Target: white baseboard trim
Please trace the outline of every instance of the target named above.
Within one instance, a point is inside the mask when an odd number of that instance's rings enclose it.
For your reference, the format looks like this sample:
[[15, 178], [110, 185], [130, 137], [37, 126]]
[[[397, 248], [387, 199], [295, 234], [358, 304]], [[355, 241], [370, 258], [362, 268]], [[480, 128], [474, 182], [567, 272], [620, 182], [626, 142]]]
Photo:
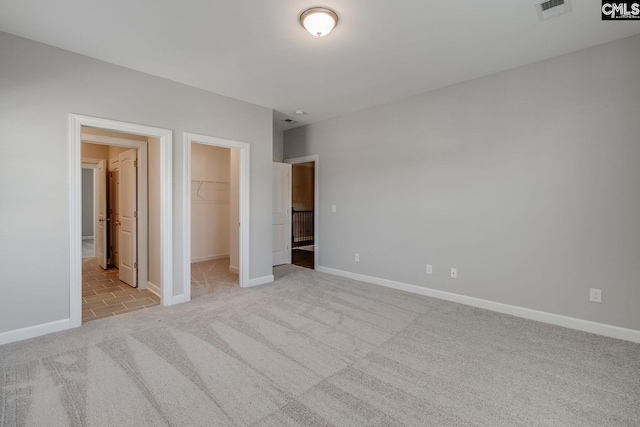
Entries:
[[82, 236], [82, 240], [93, 240], [94, 238], [94, 236]]
[[168, 305], [172, 305], [188, 302], [189, 300], [185, 294], [179, 294], [181, 295], [173, 296], [170, 304], [166, 304]]
[[235, 266], [231, 266], [230, 264], [229, 269], [229, 271], [235, 273], [239, 274], [239, 268]]
[[250, 279], [248, 285], [244, 287], [249, 287], [258, 286], [263, 284], [270, 283], [274, 281], [274, 276], [272, 275], [267, 275], [269, 276], [257, 277], [259, 278]]
[[148, 280], [146, 289], [148, 290], [157, 296], [161, 298], [161, 288], [153, 283], [149, 281]]
[[65, 319], [42, 324], [0, 333], [0, 345], [11, 343], [44, 335], [69, 329], [71, 328], [71, 324], [70, 319]]
[[195, 263], [209, 261], [216, 260], [225, 259], [230, 257], [230, 254], [218, 254], [220, 255], [215, 255], [199, 257], [192, 257], [191, 259], [191, 263]]
[[631, 329], [574, 318], [502, 303], [447, 292], [361, 274], [321, 266], [317, 266], [316, 271], [360, 281], [417, 294], [472, 306], [527, 319], [555, 325], [614, 338], [640, 343], [640, 331]]

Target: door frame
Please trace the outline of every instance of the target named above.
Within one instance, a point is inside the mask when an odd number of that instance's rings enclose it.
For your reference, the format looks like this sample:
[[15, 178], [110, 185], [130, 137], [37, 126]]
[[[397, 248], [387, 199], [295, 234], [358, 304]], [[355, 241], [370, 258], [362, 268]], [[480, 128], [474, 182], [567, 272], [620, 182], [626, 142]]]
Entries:
[[[108, 161], [101, 159], [88, 158], [82, 157], [82, 169], [92, 168], [93, 172], [93, 197], [94, 229], [94, 257], [97, 258], [97, 246], [96, 242], [99, 228], [99, 214], [97, 210], [98, 202], [98, 190], [99, 188], [97, 179], [98, 175], [97, 173], [100, 162], [105, 161], [105, 177], [108, 177]], [[108, 203], [107, 204], [108, 195], [105, 194], [105, 217], [109, 217], [107, 209]], [[105, 265], [108, 265], [108, 256], [106, 250], [104, 254], [105, 260]], [[108, 247], [107, 243], [108, 241], [108, 232], [104, 244], [107, 249]], [[105, 193], [108, 186], [105, 179]], [[106, 225], [107, 230], [110, 228]], [[82, 142], [85, 142], [84, 138]]]
[[[90, 169], [92, 172], [93, 196], [92, 201], [93, 223], [93, 231], [94, 249], [93, 258], [96, 254], [95, 247], [95, 234], [98, 218], [96, 211], [96, 194], [97, 188], [96, 171], [98, 163], [100, 159], [86, 158], [83, 157], [82, 160], [81, 169]], [[83, 239], [87, 236], [82, 236]]]
[[[318, 270], [319, 260], [319, 251], [320, 247], [319, 242], [320, 241], [319, 234], [319, 214], [320, 207], [319, 200], [319, 155], [309, 155], [300, 157], [284, 159], [283, 163], [295, 164], [311, 162], [314, 162], [314, 270]], [[292, 181], [293, 177], [291, 177]]]
[[238, 258], [239, 278], [239, 287], [251, 287], [250, 280], [250, 172], [250, 143], [191, 133], [184, 133], [184, 150], [183, 154], [184, 172], [183, 179], [185, 202], [183, 208], [183, 274], [184, 292], [182, 298], [186, 301], [191, 301], [191, 178], [192, 174], [191, 153], [193, 143], [238, 150], [239, 154], [239, 250]]
[[[82, 256], [81, 225], [82, 221], [81, 200], [81, 175], [82, 167], [81, 146], [83, 138], [82, 126], [97, 128], [157, 138], [160, 142], [160, 253], [161, 282], [159, 286], [162, 306], [174, 305], [173, 293], [172, 268], [173, 239], [172, 234], [172, 131], [164, 129], [74, 114], [69, 114], [69, 196], [70, 232], [70, 327], [79, 327], [82, 323]], [[145, 203], [140, 206], [139, 220], [147, 222], [146, 196], [147, 174], [141, 177], [141, 169], [139, 169], [139, 187], [145, 191]], [[146, 148], [129, 146], [125, 144], [121, 145], [139, 149], [141, 164], [147, 165], [146, 158], [142, 159], [142, 152], [147, 155]], [[147, 251], [140, 251], [138, 262], [148, 264]], [[143, 242], [148, 242], [147, 226], [139, 226], [139, 232], [143, 230], [144, 236]], [[148, 267], [143, 269], [145, 277], [148, 271]], [[100, 139], [104, 142], [105, 136], [91, 139]], [[134, 141], [138, 144], [148, 145], [141, 141]], [[139, 204], [142, 196], [138, 191]], [[85, 142], [92, 142], [88, 136]], [[120, 145], [116, 143], [107, 145]]]
[[[127, 148], [136, 150], [136, 155], [139, 165], [137, 169], [137, 181], [136, 185], [138, 213], [137, 241], [136, 245], [138, 268], [138, 272], [137, 289], [148, 289], [148, 212], [148, 142], [111, 137], [83, 133], [81, 136], [82, 142]], [[160, 289], [152, 289], [152, 291], [162, 298]], [[90, 159], [97, 162], [104, 159]], [[107, 173], [110, 166], [110, 163], [107, 167]], [[88, 159], [83, 158], [83, 162]]]

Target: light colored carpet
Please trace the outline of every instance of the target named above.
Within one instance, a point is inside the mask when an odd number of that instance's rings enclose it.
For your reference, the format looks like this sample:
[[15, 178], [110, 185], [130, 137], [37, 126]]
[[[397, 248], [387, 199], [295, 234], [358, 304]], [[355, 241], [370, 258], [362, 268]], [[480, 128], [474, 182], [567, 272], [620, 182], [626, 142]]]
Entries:
[[211, 294], [236, 290], [239, 285], [239, 274], [229, 271], [230, 259], [225, 257], [224, 259], [200, 262], [191, 264], [191, 298], [194, 299]]
[[208, 295], [188, 303], [167, 308], [159, 307], [88, 323], [81, 328], [0, 347], [0, 426], [61, 426], [210, 426], [233, 425], [279, 426], [434, 425], [512, 426], [517, 425], [563, 426], [637, 426], [640, 422], [640, 345], [548, 325], [336, 277], [293, 266], [277, 267], [275, 284]]

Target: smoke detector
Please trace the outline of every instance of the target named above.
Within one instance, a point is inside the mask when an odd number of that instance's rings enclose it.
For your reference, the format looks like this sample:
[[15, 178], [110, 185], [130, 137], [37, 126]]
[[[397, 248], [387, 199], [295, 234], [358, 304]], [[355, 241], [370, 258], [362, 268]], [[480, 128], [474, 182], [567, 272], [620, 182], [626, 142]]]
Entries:
[[534, 5], [536, 9], [539, 20], [542, 21], [549, 19], [553, 17], [565, 14], [571, 11], [570, 0], [533, 0]]

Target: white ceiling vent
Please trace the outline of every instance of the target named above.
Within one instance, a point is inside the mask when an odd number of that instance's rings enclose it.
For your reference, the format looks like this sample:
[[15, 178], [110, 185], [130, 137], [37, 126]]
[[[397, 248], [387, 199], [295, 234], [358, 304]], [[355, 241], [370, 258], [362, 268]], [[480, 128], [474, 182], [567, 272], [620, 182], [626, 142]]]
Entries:
[[540, 21], [546, 20], [559, 15], [565, 14], [571, 11], [570, 0], [549, 0], [545, 1], [537, 0], [533, 0]]

